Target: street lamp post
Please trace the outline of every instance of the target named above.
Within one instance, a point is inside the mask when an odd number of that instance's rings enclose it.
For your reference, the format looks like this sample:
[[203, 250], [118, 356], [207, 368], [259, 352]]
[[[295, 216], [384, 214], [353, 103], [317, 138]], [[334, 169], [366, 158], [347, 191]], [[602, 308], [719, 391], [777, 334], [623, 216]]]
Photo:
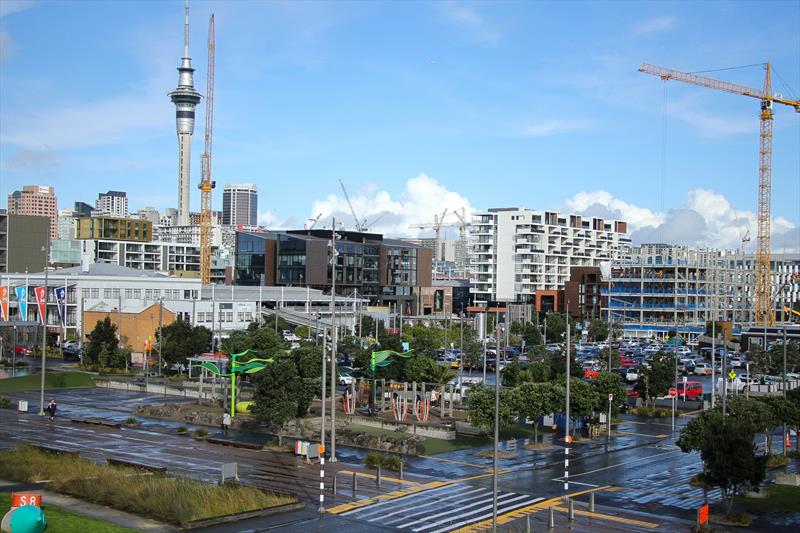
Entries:
[[332, 278], [331, 303], [332, 339], [330, 378], [332, 390], [330, 399], [331, 435], [330, 439], [331, 445], [330, 458], [330, 462], [333, 463], [337, 461], [335, 452], [336, 436], [335, 424], [336, 418], [336, 376], [337, 354], [338, 329], [336, 321], [336, 270], [338, 258], [338, 252], [336, 245], [337, 238], [335, 218], [332, 218]]
[[49, 292], [48, 281], [48, 270], [50, 250], [50, 240], [48, 236], [47, 243], [43, 248], [45, 252], [44, 276], [45, 280], [44, 301], [44, 314], [42, 328], [42, 351], [41, 374], [39, 416], [44, 416], [45, 386], [46, 358], [47, 332], [47, 307]]
[[492, 516], [492, 531], [495, 532], [497, 527], [498, 499], [498, 455], [499, 433], [499, 414], [500, 392], [500, 376], [499, 367], [500, 363], [499, 352], [500, 345], [499, 340], [500, 331], [499, 326], [499, 309], [496, 314], [495, 334], [496, 338], [495, 373], [494, 431], [493, 442], [493, 493]]

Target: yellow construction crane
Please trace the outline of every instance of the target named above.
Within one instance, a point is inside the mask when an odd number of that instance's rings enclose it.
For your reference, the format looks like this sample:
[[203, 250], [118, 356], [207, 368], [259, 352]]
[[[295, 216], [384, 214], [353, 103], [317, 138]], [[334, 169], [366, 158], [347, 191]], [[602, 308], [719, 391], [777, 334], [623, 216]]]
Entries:
[[445, 208], [441, 215], [434, 214], [434, 222], [415, 225], [411, 225], [410, 228], [429, 229], [433, 229], [435, 233], [434, 250], [433, 259], [437, 261], [443, 260], [441, 249], [441, 237], [440, 233], [442, 227], [455, 227], [454, 223], [444, 224], [444, 220], [449, 209]]
[[208, 60], [205, 121], [205, 149], [202, 155], [202, 165], [201, 182], [199, 186], [201, 193], [200, 238], [200, 269], [202, 286], [211, 283], [211, 266], [212, 192], [216, 184], [211, 178], [211, 168], [213, 128], [214, 92], [215, 47], [214, 14], [210, 16], [208, 39]]
[[794, 107], [800, 113], [800, 101], [786, 99], [772, 92], [770, 62], [765, 65], [765, 76], [763, 90], [755, 89], [734, 83], [695, 74], [647, 64], [643, 64], [638, 71], [659, 77], [664, 81], [673, 80], [750, 97], [760, 100], [760, 130], [758, 206], [755, 276], [755, 324], [760, 325], [770, 325], [774, 323], [774, 314], [771, 301], [770, 250], [771, 178], [773, 102]]

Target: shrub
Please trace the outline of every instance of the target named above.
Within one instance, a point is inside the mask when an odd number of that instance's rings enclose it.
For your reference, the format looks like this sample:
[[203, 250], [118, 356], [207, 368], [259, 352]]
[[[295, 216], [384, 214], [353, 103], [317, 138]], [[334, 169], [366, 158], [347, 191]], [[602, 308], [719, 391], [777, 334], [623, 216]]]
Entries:
[[0, 396], [0, 408], [7, 408], [11, 406], [11, 401], [8, 397], [4, 396]]
[[135, 426], [139, 425], [139, 421], [136, 418], [132, 417], [128, 417], [124, 422], [125, 425], [131, 426]]
[[394, 471], [400, 471], [403, 462], [400, 456], [392, 454], [383, 454], [375, 452], [369, 452], [365, 459], [365, 465], [375, 468], [379, 466]]
[[176, 429], [177, 434], [183, 435], [188, 433], [188, 428], [184, 426], [181, 426]]
[[203, 439], [208, 436], [208, 431], [204, 428], [197, 428], [192, 434], [193, 438], [198, 439]]
[[789, 459], [781, 455], [771, 455], [767, 460], [767, 468], [783, 468], [789, 464]]

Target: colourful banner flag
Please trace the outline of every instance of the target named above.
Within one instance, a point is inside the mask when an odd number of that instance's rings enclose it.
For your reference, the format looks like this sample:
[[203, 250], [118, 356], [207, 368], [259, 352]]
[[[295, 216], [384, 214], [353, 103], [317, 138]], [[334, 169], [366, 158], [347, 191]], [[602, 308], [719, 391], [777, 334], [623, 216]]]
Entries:
[[66, 287], [57, 287], [55, 291], [57, 306], [61, 322], [63, 328], [66, 324]]
[[46, 319], [46, 287], [35, 287], [34, 292], [39, 312], [40, 321], [45, 325]]
[[15, 288], [17, 299], [18, 308], [19, 314], [19, 319], [23, 321], [27, 321], [28, 311], [27, 312], [28, 302], [28, 289], [27, 285], [25, 286], [19, 286]]
[[0, 286], [0, 315], [2, 316], [2, 320], [7, 321], [9, 320], [8, 297], [9, 287], [5, 286], [6, 287]]

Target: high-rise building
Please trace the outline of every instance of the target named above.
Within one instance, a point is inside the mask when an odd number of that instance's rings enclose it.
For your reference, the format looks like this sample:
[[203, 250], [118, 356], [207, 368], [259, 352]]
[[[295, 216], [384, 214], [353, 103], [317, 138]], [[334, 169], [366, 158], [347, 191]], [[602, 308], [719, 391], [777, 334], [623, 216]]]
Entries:
[[109, 192], [99, 194], [95, 204], [96, 209], [106, 215], [114, 217], [128, 217], [128, 204], [127, 193], [120, 191], [107, 191]]
[[30, 185], [25, 185], [21, 191], [15, 191], [8, 195], [8, 214], [30, 215], [37, 216], [45, 216], [50, 218], [50, 235], [51, 239], [58, 239], [58, 228], [57, 199], [54, 188], [50, 186]]
[[195, 69], [192, 68], [189, 53], [189, 9], [188, 0], [186, 0], [185, 7], [184, 36], [184, 50], [181, 65], [178, 69], [179, 75], [178, 87], [168, 94], [176, 108], [176, 127], [178, 138], [179, 157], [178, 194], [178, 215], [177, 225], [189, 225], [190, 179], [191, 145], [194, 127], [195, 115], [195, 110], [201, 98], [201, 94], [195, 90], [193, 83], [193, 73]]
[[178, 226], [178, 210], [174, 208], [166, 208], [160, 217], [160, 226]]
[[222, 224], [230, 225], [256, 226], [258, 221], [258, 213], [257, 209], [258, 199], [257, 188], [255, 184], [225, 184], [223, 191], [223, 205]]
[[43, 268], [46, 258], [46, 248], [48, 241], [49, 221], [47, 217], [10, 214], [0, 214], [0, 272], [35, 272]]
[[58, 211], [58, 240], [75, 240], [75, 234], [76, 220], [80, 218], [86, 218], [87, 216], [75, 210], [67, 209], [62, 209]]
[[554, 297], [570, 278], [570, 267], [598, 266], [602, 262], [619, 258], [621, 246], [631, 242], [627, 235], [627, 224], [622, 221], [517, 208], [494, 208], [473, 214], [471, 228], [470, 268], [472, 275], [471, 291], [477, 303], [493, 301], [531, 303], [546, 296]]
[[84, 216], [91, 216], [96, 209], [88, 203], [75, 201], [73, 210]]
[[152, 207], [143, 207], [133, 214], [134, 217], [150, 221], [153, 226], [156, 226], [160, 224], [160, 216], [159, 211]]

